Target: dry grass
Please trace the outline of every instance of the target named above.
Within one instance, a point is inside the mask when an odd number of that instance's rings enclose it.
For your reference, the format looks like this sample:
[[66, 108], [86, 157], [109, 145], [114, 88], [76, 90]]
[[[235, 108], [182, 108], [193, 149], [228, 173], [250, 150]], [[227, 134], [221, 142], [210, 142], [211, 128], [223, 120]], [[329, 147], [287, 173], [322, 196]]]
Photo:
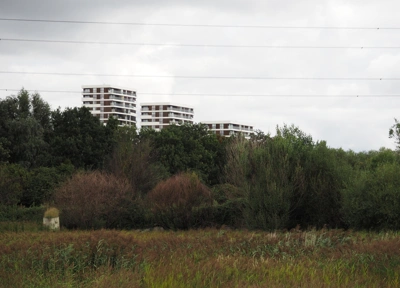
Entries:
[[44, 214], [44, 218], [54, 218], [59, 217], [59, 210], [56, 208], [52, 207], [48, 209], [47, 209]]
[[253, 287], [398, 287], [400, 269], [400, 235], [396, 233], [375, 233], [349, 232], [335, 230], [279, 233], [274, 233], [207, 229], [182, 232], [132, 232], [103, 230], [90, 232], [70, 231], [55, 233], [43, 232], [8, 232], [0, 234], [0, 275], [2, 287]]

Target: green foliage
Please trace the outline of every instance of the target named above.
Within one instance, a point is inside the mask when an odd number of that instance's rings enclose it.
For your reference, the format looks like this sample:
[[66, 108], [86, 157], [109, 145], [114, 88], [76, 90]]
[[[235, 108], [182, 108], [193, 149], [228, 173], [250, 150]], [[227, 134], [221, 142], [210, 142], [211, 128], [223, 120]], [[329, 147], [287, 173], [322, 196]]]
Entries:
[[302, 182], [295, 193], [302, 196], [294, 200], [297, 202], [292, 213], [292, 222], [291, 227], [298, 225], [305, 227], [316, 227], [321, 228], [325, 225], [332, 227], [341, 227], [341, 217], [340, 213], [341, 203], [341, 190], [344, 186], [346, 176], [341, 169], [345, 169], [345, 166], [338, 164], [334, 150], [327, 147], [325, 141], [314, 144], [312, 149], [308, 150], [304, 157], [305, 161], [300, 163], [302, 172]]
[[213, 186], [211, 192], [212, 190], [213, 205], [209, 209], [212, 216], [211, 225], [216, 226], [228, 225], [229, 227], [236, 228], [240, 228], [245, 227], [244, 222], [244, 216], [243, 214], [246, 207], [247, 201], [245, 196], [245, 192], [237, 187], [230, 184], [221, 184]]
[[380, 165], [389, 163], [392, 164], [396, 163], [400, 164], [400, 159], [399, 154], [389, 149], [383, 148], [382, 148], [378, 151], [371, 151], [369, 154], [369, 169], [374, 170]]
[[71, 163], [77, 168], [95, 169], [102, 168], [106, 158], [112, 150], [114, 139], [114, 125], [107, 126], [103, 126], [97, 117], [94, 117], [85, 106], [80, 108], [67, 108], [64, 112], [59, 109], [52, 112], [52, 123], [53, 129], [52, 133], [49, 137], [49, 141], [53, 158], [53, 164]]
[[10, 205], [0, 205], [0, 222], [4, 222], [19, 221], [17, 222], [29, 221], [38, 223], [42, 223], [43, 215], [45, 208], [41, 206], [42, 207], [31, 207], [27, 208], [22, 206]]
[[41, 205], [46, 202], [50, 201], [55, 189], [64, 181], [74, 173], [74, 167], [70, 164], [61, 164], [60, 166], [48, 168], [49, 167], [41, 167], [29, 170], [29, 176], [24, 189], [21, 199], [19, 203], [27, 207], [33, 206], [37, 206]]
[[29, 180], [29, 174], [27, 170], [23, 167], [17, 164], [0, 164], [0, 205], [9, 205], [13, 206], [19, 204], [24, 191], [26, 187]]
[[146, 194], [160, 181], [168, 177], [168, 173], [163, 165], [158, 162], [157, 151], [153, 148], [154, 145], [149, 138], [140, 139], [136, 132], [135, 127], [119, 127], [115, 134], [115, 139], [116, 143], [111, 157], [107, 165], [107, 170], [116, 175], [124, 175], [129, 180], [131, 185], [138, 195], [144, 196]]
[[400, 147], [400, 123], [395, 117], [395, 124], [393, 124], [389, 130], [389, 138], [395, 138], [395, 142], [399, 151]]
[[305, 227], [313, 226], [320, 227], [327, 225], [338, 228], [341, 224], [340, 210], [341, 196], [340, 192], [344, 184], [345, 177], [336, 161], [336, 152], [326, 146], [325, 142], [314, 143], [311, 137], [296, 127], [286, 125], [281, 128], [277, 127], [277, 135], [273, 138], [266, 136], [253, 138], [251, 142], [241, 138], [236, 138], [227, 146], [227, 164], [225, 170], [225, 177], [226, 181], [246, 192], [247, 204], [244, 215], [248, 226], [254, 228], [271, 230], [296, 227], [298, 225]]
[[[47, 103], [37, 94], [30, 94], [23, 88], [17, 95], [0, 99], [0, 205], [9, 205], [11, 210], [3, 214], [14, 213], [16, 205], [29, 207], [42, 205], [52, 199], [55, 190], [61, 198], [68, 202], [66, 217], [69, 227], [95, 227], [132, 228], [151, 226], [158, 224], [170, 228], [182, 228], [225, 225], [269, 230], [316, 227], [341, 227], [361, 229], [399, 229], [399, 190], [400, 153], [382, 147], [379, 151], [357, 152], [329, 148], [325, 141], [314, 142], [312, 138], [294, 125], [277, 127], [275, 137], [257, 130], [249, 141], [241, 136], [226, 138], [210, 133], [205, 125], [199, 124], [167, 127], [159, 132], [152, 130], [143, 130], [138, 134], [135, 127], [118, 127], [118, 120], [111, 118], [105, 127], [86, 107], [52, 111]], [[400, 122], [396, 119], [389, 131], [389, 137], [394, 139], [400, 150]], [[95, 170], [92, 174], [83, 172], [71, 176], [78, 169]], [[76, 206], [83, 218], [73, 218]], [[214, 187], [211, 193], [200, 181]], [[154, 204], [144, 203], [151, 198]], [[76, 224], [83, 219], [84, 225]]]
[[30, 95], [26, 90], [22, 89], [17, 96], [12, 96], [0, 101], [0, 161], [20, 164], [26, 167], [37, 167], [46, 164], [49, 159], [48, 152], [48, 145], [45, 139], [46, 133], [48, 133], [50, 128], [49, 121], [50, 110], [49, 105], [42, 100], [38, 94]]
[[211, 185], [219, 183], [222, 169], [225, 161], [224, 156], [224, 141], [219, 141], [216, 135], [209, 132], [206, 125], [200, 124], [187, 124], [180, 126], [172, 125], [158, 132], [150, 130], [143, 130], [139, 133], [141, 139], [145, 138], [150, 139], [154, 146], [159, 162], [166, 168], [171, 176], [180, 172], [193, 171], [197, 173], [205, 182]]
[[347, 224], [351, 227], [358, 229], [400, 229], [400, 164], [386, 163], [378, 166], [375, 170], [369, 171], [359, 171], [353, 175], [353, 179], [347, 183], [347, 187], [343, 191], [343, 213]]
[[249, 180], [250, 186], [248, 197], [248, 206], [246, 207], [245, 218], [248, 225], [252, 228], [271, 230], [286, 228], [289, 220], [290, 204], [290, 199], [293, 192], [293, 188], [289, 176], [289, 164], [285, 147], [279, 141], [275, 141], [262, 146], [256, 145], [251, 152], [249, 160], [251, 168], [251, 175]]

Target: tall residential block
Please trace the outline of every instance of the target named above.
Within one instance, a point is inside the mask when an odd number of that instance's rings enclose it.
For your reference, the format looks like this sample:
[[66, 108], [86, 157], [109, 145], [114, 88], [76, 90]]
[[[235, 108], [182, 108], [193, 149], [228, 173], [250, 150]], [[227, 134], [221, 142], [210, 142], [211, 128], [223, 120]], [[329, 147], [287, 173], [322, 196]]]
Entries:
[[123, 88], [109, 85], [88, 85], [86, 86], [82, 86], [82, 96], [83, 106], [88, 107], [92, 114], [100, 118], [101, 123], [106, 124], [109, 118], [113, 117], [119, 120], [119, 125], [136, 125], [136, 92], [130, 89]]
[[203, 121], [200, 123], [208, 125], [209, 130], [210, 130], [218, 135], [229, 137], [232, 135], [236, 135], [241, 134], [246, 138], [249, 139], [252, 134], [254, 134], [254, 131], [253, 126], [245, 124], [241, 124], [237, 122], [227, 121]]
[[151, 128], [157, 131], [159, 131], [167, 126], [174, 124], [181, 125], [187, 123], [193, 123], [194, 111], [193, 107], [185, 106], [180, 105], [167, 102], [159, 102], [155, 103], [141, 103], [141, 128]]

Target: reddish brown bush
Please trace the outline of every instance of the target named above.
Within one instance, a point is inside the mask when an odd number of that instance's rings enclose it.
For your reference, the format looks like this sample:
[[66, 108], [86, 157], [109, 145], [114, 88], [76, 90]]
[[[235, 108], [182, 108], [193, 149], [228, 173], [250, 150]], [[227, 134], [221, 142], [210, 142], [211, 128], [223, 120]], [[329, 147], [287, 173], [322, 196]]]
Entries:
[[195, 173], [181, 173], [170, 178], [160, 183], [147, 195], [147, 199], [158, 225], [164, 226], [165, 228], [180, 229], [187, 229], [193, 227], [193, 224], [201, 222], [201, 219], [195, 219], [195, 215], [201, 215], [201, 213], [197, 213], [199, 208], [210, 205], [212, 202], [211, 192], [208, 187], [201, 183], [198, 177]]
[[115, 228], [123, 209], [133, 200], [133, 192], [128, 180], [124, 178], [117, 177], [111, 174], [96, 171], [94, 172], [81, 172], [76, 174], [69, 180], [56, 190], [54, 198], [55, 205], [61, 210], [60, 221], [62, 225], [71, 228], [97, 228], [110, 227]]

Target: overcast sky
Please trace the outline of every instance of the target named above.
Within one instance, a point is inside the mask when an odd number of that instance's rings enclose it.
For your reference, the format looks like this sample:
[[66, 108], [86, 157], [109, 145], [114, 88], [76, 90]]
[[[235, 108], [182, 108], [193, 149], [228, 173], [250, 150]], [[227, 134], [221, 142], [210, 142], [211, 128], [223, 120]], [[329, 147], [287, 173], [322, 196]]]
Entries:
[[[44, 43], [3, 41], [0, 44], [0, 71], [52, 72], [69, 73], [144, 75], [157, 76], [184, 76], [312, 78], [383, 78], [383, 81], [359, 80], [217, 79], [160, 78], [39, 75], [0, 73], [0, 95], [0, 99], [15, 93], [1, 89], [21, 89], [36, 90], [53, 108], [81, 106], [81, 95], [77, 93], [48, 93], [43, 90], [80, 91], [82, 85], [95, 85], [108, 84], [136, 89], [139, 102], [168, 101], [194, 106], [196, 122], [226, 120], [242, 122], [273, 135], [277, 125], [294, 124], [316, 140], [326, 140], [330, 147], [361, 151], [376, 150], [382, 147], [394, 149], [394, 141], [388, 138], [388, 131], [396, 116], [400, 118], [400, 97], [387, 97], [382, 95], [400, 95], [400, 81], [384, 79], [400, 77], [400, 49], [313, 49], [189, 47], [110, 45]], [[354, 27], [400, 27], [400, 1], [340, 0], [204, 0], [200, 1], [178, 0], [122, 0], [118, 1], [60, 0], [0, 0], [0, 18], [11, 18], [166, 24], [223, 25], [231, 26]], [[49, 23], [0, 21], [0, 38], [33, 39], [130, 43], [162, 43], [216, 45], [285, 46], [400, 47], [400, 29], [306, 29], [215, 27], [151, 25], [116, 25]], [[255, 95], [292, 95], [288, 96], [224, 96], [152, 95], [148, 93]], [[374, 97], [327, 97], [330, 95], [378, 95]], [[295, 97], [295, 95], [320, 95], [313, 97]]]

